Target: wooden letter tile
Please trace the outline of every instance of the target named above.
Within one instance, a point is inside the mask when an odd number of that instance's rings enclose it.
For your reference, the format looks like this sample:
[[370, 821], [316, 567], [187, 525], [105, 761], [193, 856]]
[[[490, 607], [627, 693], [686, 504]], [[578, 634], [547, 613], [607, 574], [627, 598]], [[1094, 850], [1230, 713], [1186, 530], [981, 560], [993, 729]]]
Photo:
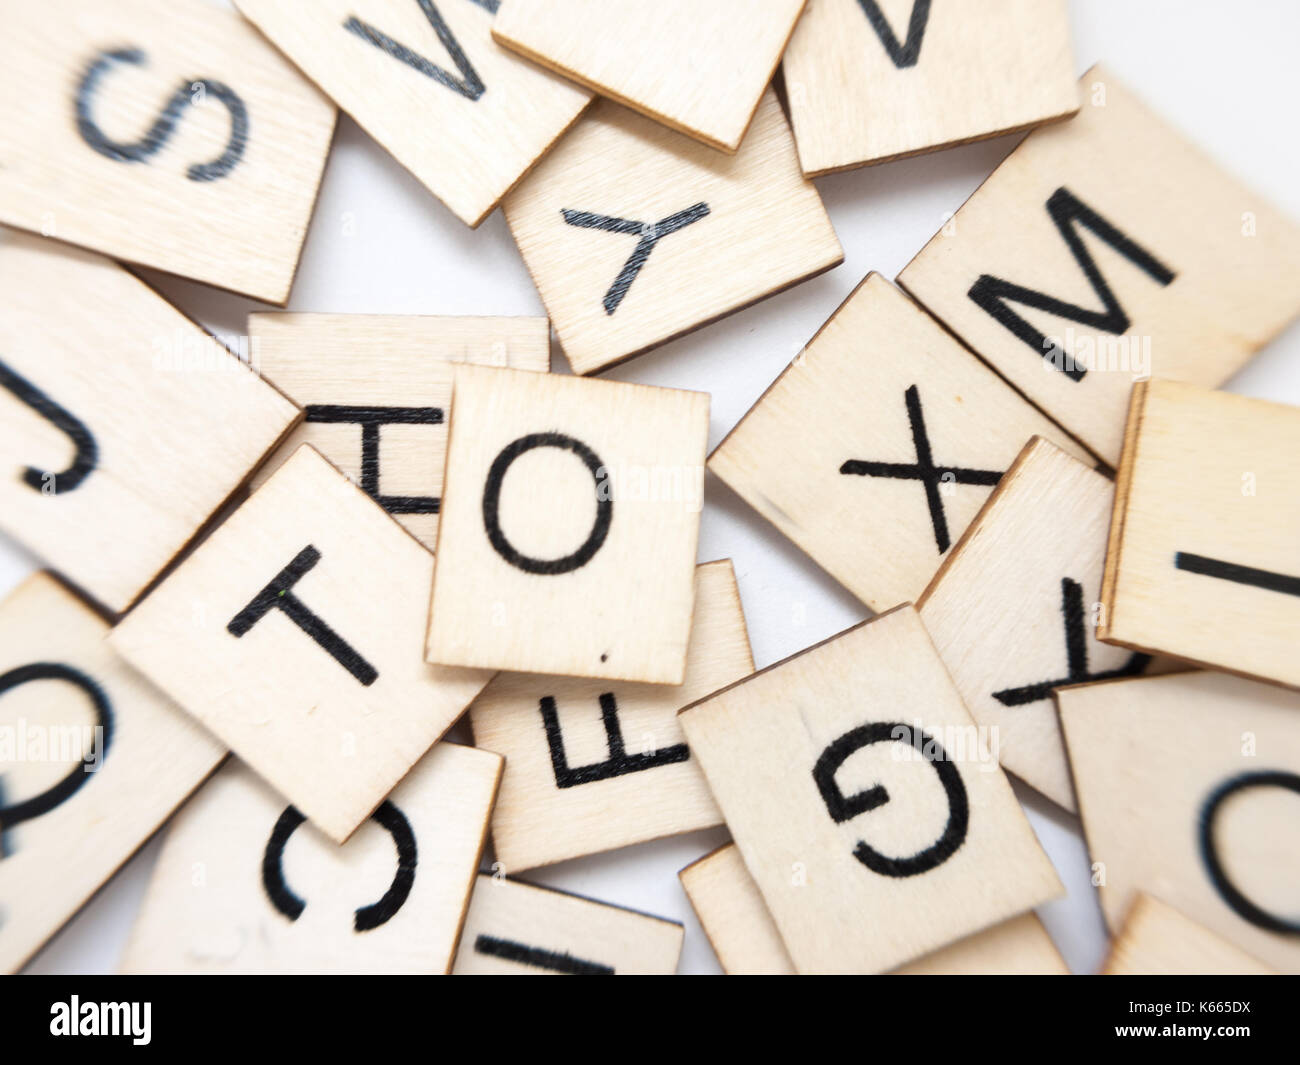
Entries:
[[861, 600], [877, 611], [916, 599], [1002, 475], [1032, 435], [1046, 436], [1081, 459], [1087, 454], [880, 275], [870, 274], [710, 456], [708, 467]]
[[[727, 844], [679, 872], [681, 882], [726, 974], [790, 975], [796, 972], [759, 892], [735, 844]], [[894, 975], [1000, 975], [1009, 974], [1064, 975], [1069, 971], [1038, 918], [1032, 911], [981, 931], [893, 971]]]
[[478, 875], [454, 967], [454, 975], [669, 975], [675, 973], [683, 943], [684, 928], [678, 923], [574, 895], [490, 875]]
[[1103, 970], [1103, 975], [1271, 975], [1275, 972], [1236, 947], [1152, 896], [1139, 893], [1119, 935], [1115, 940]]
[[1133, 382], [1155, 376], [1214, 386], [1227, 379], [1300, 311], [1300, 291], [1291, 281], [1300, 271], [1300, 228], [1244, 187], [1150, 111], [1104, 70], [1095, 67], [1082, 78], [1083, 107], [1076, 119], [1032, 132], [899, 275], [898, 282], [1030, 399], [1113, 467], [1119, 459], [1127, 401]]
[[709, 397], [703, 393], [461, 365], [455, 371], [453, 410], [428, 641], [428, 660], [446, 664], [676, 685], [683, 682], [694, 592], [694, 570], [702, 492]]
[[1062, 886], [912, 607], [904, 606], [862, 624], [681, 711], [684, 732], [799, 973], [884, 972], [1060, 895]]
[[920, 153], [1030, 127], [1073, 115], [1080, 107], [1070, 43], [1068, 10], [1063, 0], [902, 0], [811, 0], [783, 57], [783, 71], [800, 158], [805, 174], [816, 175]]
[[186, 561], [115, 628], [109, 642], [215, 733], [336, 843], [345, 840], [483, 688], [490, 673], [430, 667], [420, 653], [434, 558], [312, 448], [304, 445]]
[[0, 972], [15, 972], [130, 856], [214, 768], [225, 754], [224, 748], [111, 651], [104, 641], [108, 626], [52, 577], [41, 572], [27, 579], [0, 604]]
[[1296, 886], [1300, 881], [1300, 850], [1295, 846], [1300, 798], [1300, 694], [1219, 673], [1196, 672], [1084, 685], [1058, 691], [1056, 695], [1101, 905], [1111, 930], [1118, 933], [1139, 892], [1149, 892], [1226, 941], [1281, 972], [1300, 973], [1300, 924], [1296, 919]]
[[1051, 693], [1057, 686], [1144, 672], [1150, 657], [1099, 643], [1095, 636], [1106, 530], [1115, 493], [1110, 480], [1038, 438], [1028, 446], [947, 559], [918, 604], [924, 622], [976, 722], [988, 728], [1000, 764], [1068, 810], [1075, 810], [1068, 768]]
[[502, 49], [491, 37], [492, 14], [500, 0], [316, 0], [306, 8], [292, 0], [235, 0], [240, 11], [459, 218], [475, 227], [588, 105], [592, 94]]
[[0, 113], [0, 221], [281, 305], [287, 301], [334, 130], [335, 107], [243, 19], [202, 0], [45, 0], [14, 13], [7, 25], [7, 57], [0, 69], [0, 98], [14, 102]]
[[497, 756], [444, 742], [434, 747], [344, 846], [336, 846], [241, 762], [232, 760], [188, 805], [169, 830], [121, 966], [126, 973], [230, 974], [239, 973], [351, 973], [448, 974], [472, 890], [501, 763]]
[[1294, 687], [1300, 687], [1300, 658], [1296, 653], [1296, 636], [1300, 629], [1300, 431], [1300, 409], [1167, 381], [1154, 381], [1134, 389], [1106, 560], [1102, 638], [1125, 646], [1153, 650]]
[[612, 687], [603, 682], [520, 674], [500, 674], [470, 708], [475, 744], [504, 756], [508, 765], [491, 824], [495, 856], [509, 873], [661, 837], [718, 825], [723, 820], [680, 731], [678, 709], [753, 672], [753, 662], [731, 560], [697, 566], [694, 609], [684, 683], [679, 686], [626, 684]]
[[239, 363], [227, 350], [124, 269], [96, 255], [26, 235], [0, 234], [0, 526], [116, 613], [125, 609], [214, 513], [301, 414], [296, 407]]
[[1069, 970], [1038, 916], [1031, 911], [968, 937], [894, 971], [894, 975], [1069, 975]]
[[790, 131], [774, 94], [766, 93], [739, 153], [726, 158], [611, 102], [600, 101], [504, 203], [507, 221], [576, 374], [598, 371], [791, 286], [842, 262], [843, 254], [816, 188], [800, 172]]
[[735, 844], [730, 843], [706, 855], [680, 871], [679, 878], [690, 903], [725, 973], [729, 975], [794, 975], [796, 971], [774, 922]]
[[663, 0], [649, 5], [636, 0], [512, 0], [502, 8], [492, 26], [493, 37], [503, 45], [683, 133], [725, 152], [736, 151], [807, 0]]
[[384, 316], [319, 314], [255, 314], [248, 316], [252, 356], [260, 372], [306, 410], [305, 419], [258, 472], [252, 484], [257, 488], [304, 442], [316, 447], [428, 548], [434, 548], [445, 458], [447, 419], [454, 364], [462, 361], [546, 372], [549, 368], [549, 323], [543, 318]]

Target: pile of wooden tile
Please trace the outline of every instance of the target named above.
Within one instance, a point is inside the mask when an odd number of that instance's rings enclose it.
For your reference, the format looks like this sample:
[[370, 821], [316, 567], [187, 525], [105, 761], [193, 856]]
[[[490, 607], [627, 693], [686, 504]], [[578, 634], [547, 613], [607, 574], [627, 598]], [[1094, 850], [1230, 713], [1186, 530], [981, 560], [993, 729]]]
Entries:
[[[17, 970], [165, 821], [171, 824], [122, 965], [134, 972], [673, 973], [682, 925], [515, 879], [548, 864], [725, 823], [734, 841], [680, 871], [681, 884], [727, 973], [1065, 973], [1065, 964], [1033, 910], [1064, 890], [1012, 790], [1009, 773], [1081, 819], [1113, 948], [1107, 972], [1300, 972], [1295, 831], [1300, 771], [1300, 448], [1300, 411], [1215, 390], [1300, 312], [1300, 229], [1243, 187], [1100, 67], [1075, 78], [1065, 3], [1049, 0], [327, 0], [235, 0], [236, 13], [196, 0], [43, 0], [11, 20], [0, 85], [0, 254], [0, 528], [48, 564], [0, 604], [0, 969]], [[246, 353], [231, 353], [121, 264], [142, 265], [286, 305], [339, 107], [470, 227], [501, 206], [548, 318], [442, 318], [252, 313]], [[586, 377], [840, 264], [842, 250], [812, 177], [1024, 129], [1032, 131], [892, 282], [870, 273], [710, 455], [708, 394]], [[874, 618], [757, 673], [731, 561], [696, 562], [706, 467], [875, 613]], [[551, 328], [574, 375], [550, 373]], [[474, 746], [442, 739], [464, 717]]]

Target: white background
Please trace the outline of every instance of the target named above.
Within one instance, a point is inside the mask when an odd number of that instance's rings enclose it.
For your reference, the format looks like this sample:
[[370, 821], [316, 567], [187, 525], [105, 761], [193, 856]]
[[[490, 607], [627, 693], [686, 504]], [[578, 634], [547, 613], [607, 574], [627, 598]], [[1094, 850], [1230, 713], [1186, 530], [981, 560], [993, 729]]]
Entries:
[[[1300, 37], [1300, 5], [1284, 0], [1075, 0], [1071, 8], [1077, 71], [1102, 61], [1162, 115], [1265, 198], [1300, 220], [1300, 140], [1295, 136], [1300, 83], [1294, 44]], [[289, 310], [464, 315], [532, 315], [544, 313], [498, 210], [475, 232], [463, 226], [344, 115], [339, 126]], [[710, 448], [716, 444], [871, 268], [892, 278], [1019, 141], [1011, 136], [817, 181], [847, 256], [842, 267], [609, 372], [610, 378], [707, 391], [712, 394]], [[710, 475], [699, 550], [700, 561], [731, 556], [735, 564], [757, 665], [765, 666], [863, 619], [867, 611]], [[728, 838], [720, 828], [540, 869], [529, 879], [680, 920], [688, 929], [680, 972], [720, 972], [677, 881], [677, 870]], [[1018, 785], [1017, 791], [1070, 893], [1038, 911], [1074, 971], [1095, 972], [1105, 956], [1105, 934], [1077, 821]], [[113, 972], [159, 850], [155, 838], [28, 966], [32, 972]], [[1294, 327], [1267, 347], [1228, 387], [1247, 394], [1300, 404], [1300, 329]], [[266, 307], [203, 286], [148, 272], [145, 276], [191, 315], [220, 335], [243, 335], [247, 312]], [[0, 535], [0, 595], [38, 565], [36, 559]], [[1154, 186], [1180, 180], [1173, 172], [1149, 175]], [[1089, 165], [1125, 166], [1116, 160], [1088, 160]], [[568, 372], [557, 350], [552, 368]]]

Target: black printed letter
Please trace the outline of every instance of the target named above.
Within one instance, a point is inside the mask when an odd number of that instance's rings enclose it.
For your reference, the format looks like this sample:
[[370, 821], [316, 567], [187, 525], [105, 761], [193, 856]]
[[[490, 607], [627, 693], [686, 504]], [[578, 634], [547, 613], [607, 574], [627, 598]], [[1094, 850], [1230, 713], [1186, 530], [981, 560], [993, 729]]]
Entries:
[[480, 934], [476, 937], [474, 948], [477, 953], [499, 958], [519, 964], [569, 975], [615, 975], [615, 968], [603, 964], [582, 959], [569, 954], [528, 946], [515, 941]]
[[1215, 823], [1218, 812], [1223, 803], [1236, 793], [1253, 788], [1266, 787], [1279, 787], [1300, 794], [1300, 774], [1283, 771], [1254, 771], [1234, 777], [1217, 786], [1204, 803], [1200, 815], [1199, 838], [1202, 859], [1212, 883], [1224, 902], [1243, 919], [1263, 929], [1285, 935], [1300, 935], [1300, 922], [1293, 917], [1285, 918], [1276, 916], [1264, 910], [1248, 899], [1230, 881], [1219, 858], [1215, 835]]
[[163, 148], [174, 132], [180, 116], [198, 93], [210, 94], [226, 106], [230, 114], [231, 128], [229, 140], [221, 156], [209, 162], [190, 166], [186, 173], [191, 181], [211, 181], [227, 176], [239, 162], [247, 145], [249, 130], [248, 112], [241, 98], [228, 86], [210, 79], [183, 82], [176, 90], [152, 126], [141, 139], [133, 143], [116, 142], [106, 136], [91, 115], [91, 101], [102, 78], [115, 62], [144, 66], [146, 56], [138, 48], [102, 52], [87, 67], [79, 84], [75, 102], [78, 131], [87, 144], [102, 155], [119, 162], [142, 162]]
[[1046, 208], [1074, 258], [1103, 304], [1104, 310], [1090, 310], [991, 275], [981, 275], [968, 292], [969, 298], [1037, 353], [1075, 381], [1081, 381], [1087, 372], [1085, 368], [1056, 363], [1057, 350], [1044, 335], [1009, 307], [1008, 303], [1016, 303], [1081, 323], [1086, 326], [1118, 335], [1128, 331], [1130, 322], [1077, 231], [1076, 225], [1086, 227], [1162, 286], [1170, 284], [1176, 275], [1133, 240], [1062, 187], [1057, 189], [1047, 201]]
[[1061, 583], [1062, 598], [1061, 603], [1067, 661], [1067, 675], [993, 692], [993, 697], [1006, 706], [1022, 706], [1049, 698], [1057, 686], [1133, 676], [1143, 672], [1151, 660], [1151, 656], [1137, 652], [1131, 653], [1124, 665], [1116, 669], [1096, 672], [1090, 671], [1087, 644], [1087, 634], [1082, 585], [1069, 578], [1064, 578]]
[[[95, 680], [75, 668], [60, 663], [40, 662], [14, 668], [0, 675], [0, 695], [28, 683], [43, 680], [60, 680], [78, 687], [89, 697], [96, 714], [96, 725], [101, 731], [99, 766], [108, 752], [113, 735], [114, 715], [108, 696]], [[31, 820], [51, 811], [75, 794], [92, 776], [84, 764], [77, 764], [67, 775], [40, 794], [11, 805], [4, 805], [4, 796], [0, 792], [0, 860], [6, 856], [4, 833], [20, 823]]]
[[273, 608], [281, 610], [364, 686], [372, 685], [379, 675], [376, 670], [326, 623], [300, 600], [292, 591], [297, 582], [319, 562], [321, 556], [318, 550], [308, 545], [228, 623], [227, 630], [236, 637], [242, 637]]
[[969, 817], [967, 793], [959, 772], [936, 741], [918, 729], [900, 723], [875, 723], [853, 729], [838, 738], [825, 749], [814, 767], [813, 777], [832, 819], [839, 824], [884, 805], [891, 797], [880, 784], [850, 796], [844, 796], [834, 777], [844, 762], [860, 749], [881, 742], [909, 743], [934, 767], [943, 786], [948, 803], [949, 817], [943, 834], [935, 844], [907, 858], [889, 858], [860, 841], [854, 851], [855, 857], [869, 869], [881, 875], [901, 878], [924, 873], [940, 865], [955, 853], [963, 843], [967, 832]]
[[[608, 472], [597, 455], [582, 442], [561, 433], [546, 432], [526, 435], [506, 446], [493, 462], [486, 481], [482, 504], [483, 519], [490, 542], [504, 560], [527, 573], [555, 575], [571, 572], [586, 564], [603, 545], [611, 526], [613, 501], [609, 489]], [[542, 447], [548, 447], [571, 451], [579, 457], [592, 475], [596, 493], [596, 515], [590, 534], [584, 543], [570, 555], [554, 560], [537, 559], [519, 553], [505, 536], [499, 521], [500, 496], [505, 475], [513, 462], [525, 452]]]
[[615, 697], [611, 692], [599, 696], [603, 724], [610, 756], [606, 761], [572, 768], [568, 763], [555, 700], [551, 695], [540, 700], [540, 708], [557, 786], [561, 789], [689, 760], [689, 749], [686, 744], [678, 744], [644, 753], [627, 755], [618, 717]]
[[310, 405], [305, 408], [305, 421], [312, 423], [353, 423], [362, 425], [361, 488], [391, 514], [426, 514], [439, 512], [440, 499], [429, 496], [385, 496], [380, 491], [380, 428], [386, 424], [442, 424], [444, 417], [443, 409], [434, 407], [376, 407], [325, 405]]
[[930, 8], [930, 0], [914, 0], [905, 42], [900, 43], [881, 10], [877, 0], [859, 0], [860, 6], [885, 48], [892, 62], [899, 68], [915, 66], [918, 60], [923, 37], [927, 25]]
[[1002, 471], [955, 467], [937, 467], [934, 462], [918, 389], [915, 384], [905, 391], [904, 396], [916, 457], [916, 463], [898, 463], [851, 459], [843, 463], [839, 470], [840, 474], [918, 480], [924, 488], [938, 552], [942, 554], [948, 550], [951, 540], [942, 497], [941, 483], [946, 479], [948, 483], [985, 486], [995, 486], [1001, 478]]
[[[356, 932], [365, 932], [381, 926], [398, 912], [408, 897], [414, 883], [417, 861], [416, 841], [408, 820], [392, 802], [385, 800], [370, 817], [392, 836], [397, 852], [398, 863], [396, 872], [389, 888], [377, 902], [355, 909], [354, 928]], [[262, 877], [263, 887], [275, 908], [291, 921], [296, 921], [306, 907], [306, 902], [292, 891], [285, 880], [282, 865], [285, 846], [295, 830], [305, 819], [296, 807], [288, 806], [273, 827], [262, 861]]]
[[1300, 596], [1300, 577], [1293, 576], [1181, 551], [1175, 553], [1175, 568], [1187, 572], [1290, 595]]
[[62, 472], [52, 473], [29, 466], [24, 470], [23, 481], [37, 491], [50, 491], [54, 494], [72, 491], [94, 470], [98, 459], [98, 449], [95, 439], [86, 425], [38, 388], [0, 361], [0, 386], [6, 389], [66, 434], [74, 445], [75, 450], [72, 463]]
[[417, 0], [418, 5], [460, 73], [459, 79], [355, 16], [349, 16], [343, 27], [440, 84], [457, 92], [472, 101], [477, 101], [485, 92], [486, 88], [432, 0]]
[[607, 315], [613, 315], [618, 308], [652, 251], [661, 239], [678, 231], [709, 215], [710, 209], [707, 203], [700, 202], [652, 224], [582, 211], [562, 209], [562, 216], [567, 225], [636, 236], [640, 239], [618, 275], [604, 296], [603, 302]]

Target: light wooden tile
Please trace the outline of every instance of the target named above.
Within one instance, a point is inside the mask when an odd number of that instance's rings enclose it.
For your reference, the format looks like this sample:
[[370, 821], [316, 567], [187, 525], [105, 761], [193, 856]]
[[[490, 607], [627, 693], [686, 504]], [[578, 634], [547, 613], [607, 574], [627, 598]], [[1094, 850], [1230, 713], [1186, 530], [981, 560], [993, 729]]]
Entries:
[[681, 924], [616, 906], [498, 876], [478, 875], [454, 967], [454, 975], [669, 975], [675, 973], [685, 933]]
[[1300, 661], [1295, 652], [1300, 616], [1300, 481], [1295, 462], [1300, 452], [1300, 409], [1167, 381], [1154, 381], [1134, 389], [1106, 561], [1102, 639], [1152, 650], [1300, 688]]
[[484, 687], [491, 674], [428, 666], [421, 653], [433, 557], [313, 449], [305, 444], [111, 633], [112, 645], [229, 745], [332, 840], [344, 841]]
[[494, 855], [508, 873], [723, 823], [722, 817], [686, 744], [675, 714], [683, 706], [753, 672], [753, 661], [732, 563], [724, 560], [697, 566], [693, 617], [683, 685], [609, 685], [603, 682], [520, 674], [500, 674], [471, 706], [470, 717], [476, 745], [505, 756], [507, 768], [492, 821]]
[[8, 58], [0, 69], [0, 98], [16, 102], [0, 114], [0, 222], [279, 304], [286, 303], [334, 130], [336, 109], [242, 18], [200, 0], [121, 0], [46, 0], [23, 8], [7, 23]]
[[702, 393], [462, 365], [455, 370], [452, 419], [428, 641], [428, 660], [445, 664], [665, 684], [682, 684], [691, 618], [709, 397]]
[[[681, 883], [725, 971], [728, 975], [792, 975], [796, 971], [762, 898], [735, 844], [727, 844], [680, 871]], [[893, 975], [1066, 975], [1068, 970], [1038, 917], [1031, 912], [981, 931], [893, 971]]]
[[251, 355], [260, 372], [306, 410], [305, 419], [256, 473], [251, 485], [258, 487], [304, 442], [318, 449], [428, 548], [434, 548], [445, 460], [447, 421], [454, 364], [464, 361], [544, 372], [549, 371], [549, 324], [545, 318], [396, 316], [276, 313], [249, 315]]
[[1101, 905], [1111, 930], [1118, 932], [1139, 891], [1150, 893], [1257, 959], [1283, 972], [1300, 973], [1300, 928], [1295, 915], [1295, 887], [1300, 881], [1300, 854], [1293, 845], [1300, 802], [1300, 695], [1274, 687], [1217, 673], [1197, 672], [1094, 684], [1060, 690], [1056, 695]]
[[682, 887], [726, 975], [794, 975], [796, 971], [775, 924], [735, 844], [729, 843], [699, 859], [678, 873]]
[[449, 972], [472, 890], [501, 763], [495, 755], [443, 742], [430, 750], [347, 844], [335, 846], [244, 764], [233, 759], [190, 803], [170, 828], [121, 964], [125, 973], [249, 973], [366, 973], [441, 974]]
[[610, 102], [599, 102], [504, 203], [506, 218], [574, 372], [584, 374], [603, 369], [791, 286], [842, 262], [843, 254], [817, 190], [799, 171], [793, 140], [774, 93], [766, 93], [739, 153], [728, 158]]
[[1272, 975], [1274, 971], [1153, 896], [1139, 893], [1121, 930], [1114, 942], [1103, 969], [1103, 975]]
[[1069, 970], [1038, 916], [1031, 911], [966, 937], [951, 945], [896, 970], [893, 975], [1069, 975]]
[[707, 145], [730, 153], [737, 149], [807, 0], [668, 0], [649, 5], [632, 0], [512, 0], [501, 8], [492, 26], [493, 37], [503, 45]]
[[1114, 493], [1110, 480], [1039, 438], [1026, 448], [941, 568], [918, 604], [922, 619], [975, 720], [987, 730], [1001, 765], [1068, 810], [1075, 810], [1067, 762], [1051, 693], [1059, 685], [1140, 673], [1151, 664], [1148, 656], [1098, 643], [1096, 633], [1106, 534]]
[[226, 349], [132, 275], [100, 256], [23, 234], [0, 233], [0, 526], [113, 611], [124, 610], [214, 513], [301, 414], [295, 406], [241, 365]]
[[1060, 895], [1061, 884], [946, 671], [915, 610], [906, 605], [852, 629], [681, 711], [683, 730], [799, 972], [884, 972]]
[[709, 468], [862, 601], [877, 611], [915, 599], [1030, 437], [1043, 435], [1082, 460], [1087, 454], [880, 275], [869, 275], [709, 457]]
[[316, 0], [308, 9], [290, 0], [235, 0], [240, 11], [459, 218], [476, 227], [591, 102], [591, 93], [507, 52], [492, 40], [491, 27], [498, 0]]
[[1127, 401], [1133, 381], [1155, 376], [1214, 386], [1228, 378], [1300, 311], [1300, 293], [1288, 280], [1300, 273], [1300, 228], [1246, 188], [1154, 114], [1106, 71], [1095, 67], [1081, 79], [1084, 106], [1076, 119], [1032, 132], [899, 275], [899, 283], [1035, 403], [1111, 465], [1118, 464]]
[[782, 68], [803, 172], [813, 175], [881, 162], [1026, 128], [1070, 116], [1080, 109], [1065, 0], [933, 0], [811, 0], [784, 54]]
[[222, 759], [225, 749], [109, 649], [103, 640], [109, 626], [49, 575], [40, 572], [28, 578], [0, 604], [0, 972], [14, 972], [120, 867]]

